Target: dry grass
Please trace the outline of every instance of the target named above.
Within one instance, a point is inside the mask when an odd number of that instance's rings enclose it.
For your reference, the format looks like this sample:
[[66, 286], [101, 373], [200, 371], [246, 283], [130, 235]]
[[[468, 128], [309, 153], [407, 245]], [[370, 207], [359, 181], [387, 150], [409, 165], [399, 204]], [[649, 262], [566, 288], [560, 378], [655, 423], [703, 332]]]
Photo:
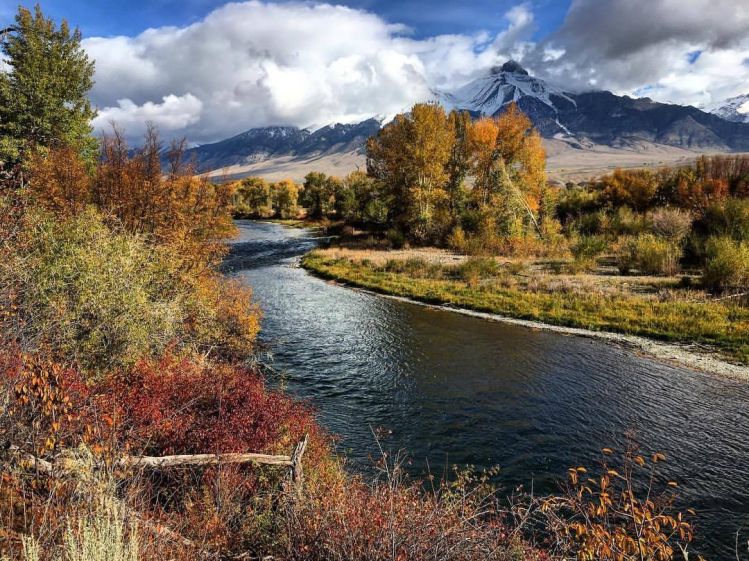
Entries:
[[591, 274], [564, 274], [564, 263], [530, 260], [447, 258], [450, 254], [436, 250], [410, 250], [400, 256], [394, 252], [374, 251], [354, 252], [343, 248], [311, 252], [303, 260], [304, 266], [322, 276], [383, 293], [407, 297], [434, 304], [444, 304], [521, 319], [543, 322], [553, 325], [643, 336], [652, 339], [707, 346], [725, 358], [749, 365], [749, 309], [736, 301], [712, 299], [701, 290], [682, 288], [678, 277], [633, 277], [608, 274], [609, 269], [599, 268]]

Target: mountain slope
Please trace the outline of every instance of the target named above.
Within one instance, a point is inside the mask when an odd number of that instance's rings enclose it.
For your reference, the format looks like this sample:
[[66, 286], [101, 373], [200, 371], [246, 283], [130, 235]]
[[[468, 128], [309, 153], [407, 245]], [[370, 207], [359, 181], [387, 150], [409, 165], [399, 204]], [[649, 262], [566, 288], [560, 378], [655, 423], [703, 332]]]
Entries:
[[[749, 110], [749, 95], [730, 100], [725, 109], [715, 108], [716, 115], [693, 107], [654, 102], [650, 99], [619, 96], [607, 91], [574, 92], [533, 77], [516, 62], [510, 61], [452, 92], [435, 91], [435, 100], [448, 109], [468, 110], [474, 117], [499, 114], [513, 101], [530, 117], [535, 126], [560, 155], [563, 151], [565, 166], [573, 166], [576, 158], [586, 160], [585, 168], [590, 169], [590, 153], [601, 159], [601, 167], [606, 167], [613, 161], [622, 161], [629, 165], [658, 157], [653, 155], [664, 153], [664, 160], [677, 158], [681, 160], [699, 152], [749, 151], [749, 123], [739, 122], [744, 110]], [[211, 175], [266, 174], [278, 170], [298, 176], [304, 169], [340, 173], [350, 164], [352, 168], [363, 165], [365, 140], [379, 130], [382, 122], [372, 118], [357, 124], [335, 124], [313, 131], [291, 127], [268, 127], [252, 129], [228, 139], [189, 150], [187, 156], [196, 160], [200, 172], [219, 171]]]
[[607, 91], [596, 91], [577, 93], [552, 85], [531, 76], [516, 62], [510, 61], [460, 88], [453, 93], [437, 92], [437, 100], [447, 108], [466, 110], [475, 115], [496, 115], [513, 101], [529, 116], [538, 130], [547, 138], [563, 137], [616, 147], [635, 146], [642, 141], [695, 150], [749, 150], [749, 126], [743, 123], [729, 122], [717, 115], [710, 114], [693, 107], [653, 102], [650, 98], [633, 99], [627, 96], [619, 96]]
[[745, 123], [749, 123], [749, 94], [745, 94], [730, 98], [706, 108], [706, 110], [715, 115], [729, 121]]
[[295, 127], [269, 127], [255, 128], [225, 140], [189, 149], [186, 153], [186, 157], [195, 161], [199, 171], [204, 172], [232, 166], [243, 166], [255, 164], [281, 157], [296, 158], [305, 160], [326, 155], [362, 151], [367, 139], [380, 129], [380, 122], [373, 118], [357, 124], [335, 124], [324, 127], [313, 132]]

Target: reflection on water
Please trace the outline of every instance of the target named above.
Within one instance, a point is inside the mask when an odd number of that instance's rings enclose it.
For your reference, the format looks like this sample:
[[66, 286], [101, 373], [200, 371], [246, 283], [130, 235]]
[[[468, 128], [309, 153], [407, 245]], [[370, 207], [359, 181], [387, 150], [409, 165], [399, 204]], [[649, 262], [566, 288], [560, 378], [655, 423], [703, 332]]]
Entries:
[[556, 479], [563, 476], [568, 466], [596, 462], [600, 448], [621, 441], [622, 433], [634, 428], [646, 451], [666, 452], [668, 476], [679, 481], [687, 502], [699, 511], [700, 548], [714, 559], [732, 558], [736, 530], [749, 531], [749, 385], [663, 364], [597, 341], [522, 328], [391, 300], [336, 286], [312, 277], [298, 267], [298, 257], [318, 244], [310, 232], [264, 223], [238, 222], [241, 233], [225, 266], [249, 281], [264, 311], [261, 338], [273, 352], [274, 367], [284, 372], [291, 393], [312, 399], [324, 426], [341, 437], [340, 446], [360, 468], [376, 450], [371, 428], [392, 430], [384, 445], [409, 451], [416, 473], [424, 472], [428, 460], [431, 472], [440, 472], [448, 465], [501, 466], [500, 480], [509, 487], [520, 484], [553, 491]]

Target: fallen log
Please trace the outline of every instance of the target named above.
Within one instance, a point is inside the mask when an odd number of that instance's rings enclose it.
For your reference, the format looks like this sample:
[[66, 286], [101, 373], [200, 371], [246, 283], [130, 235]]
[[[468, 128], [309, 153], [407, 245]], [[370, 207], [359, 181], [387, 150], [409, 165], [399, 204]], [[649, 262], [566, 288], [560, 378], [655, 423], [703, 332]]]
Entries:
[[124, 467], [165, 468], [171, 467], [194, 466], [225, 464], [233, 464], [254, 463], [292, 467], [292, 457], [284, 455], [271, 455], [252, 453], [229, 453], [227, 454], [209, 454], [175, 455], [157, 457], [145, 456], [135, 456], [123, 457], [117, 461], [117, 466]]
[[[237, 464], [252, 463], [288, 467], [290, 471], [290, 476], [298, 497], [300, 497], [303, 484], [303, 469], [302, 460], [308, 441], [308, 434], [294, 447], [291, 456], [253, 453], [199, 454], [185, 455], [153, 456], [126, 456], [119, 459], [115, 462], [116, 467], [129, 468], [144, 468], [153, 469], [226, 464]], [[21, 466], [48, 475], [58, 472], [72, 471], [81, 466], [80, 462], [69, 458], [65, 458], [52, 462], [39, 458], [25, 451], [14, 445], [7, 443], [4, 449], [12, 455]]]

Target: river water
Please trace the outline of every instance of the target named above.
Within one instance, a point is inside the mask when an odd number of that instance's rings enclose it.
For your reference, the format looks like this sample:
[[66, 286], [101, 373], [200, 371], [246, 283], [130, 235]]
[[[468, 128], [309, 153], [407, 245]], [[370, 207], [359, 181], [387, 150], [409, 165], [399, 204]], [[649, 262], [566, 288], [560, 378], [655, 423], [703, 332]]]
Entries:
[[[645, 452], [662, 451], [668, 456], [663, 473], [679, 482], [683, 501], [698, 511], [699, 550], [713, 559], [733, 559], [737, 530], [745, 545], [749, 535], [749, 384], [661, 363], [599, 341], [533, 330], [388, 299], [328, 283], [310, 275], [298, 266], [299, 257], [320, 243], [312, 232], [268, 223], [238, 221], [239, 233], [225, 266], [249, 282], [264, 313], [260, 337], [291, 393], [312, 401], [325, 428], [340, 437], [339, 450], [346, 453], [354, 469], [367, 469], [378, 452], [372, 430], [385, 435], [382, 445], [393, 451], [407, 450], [414, 474], [441, 474], [451, 465], [500, 466], [499, 481], [508, 492], [518, 485], [541, 492], [554, 491], [570, 465], [595, 465], [604, 446], [621, 446], [623, 432], [634, 431]], [[744, 545], [742, 560], [749, 558]]]

